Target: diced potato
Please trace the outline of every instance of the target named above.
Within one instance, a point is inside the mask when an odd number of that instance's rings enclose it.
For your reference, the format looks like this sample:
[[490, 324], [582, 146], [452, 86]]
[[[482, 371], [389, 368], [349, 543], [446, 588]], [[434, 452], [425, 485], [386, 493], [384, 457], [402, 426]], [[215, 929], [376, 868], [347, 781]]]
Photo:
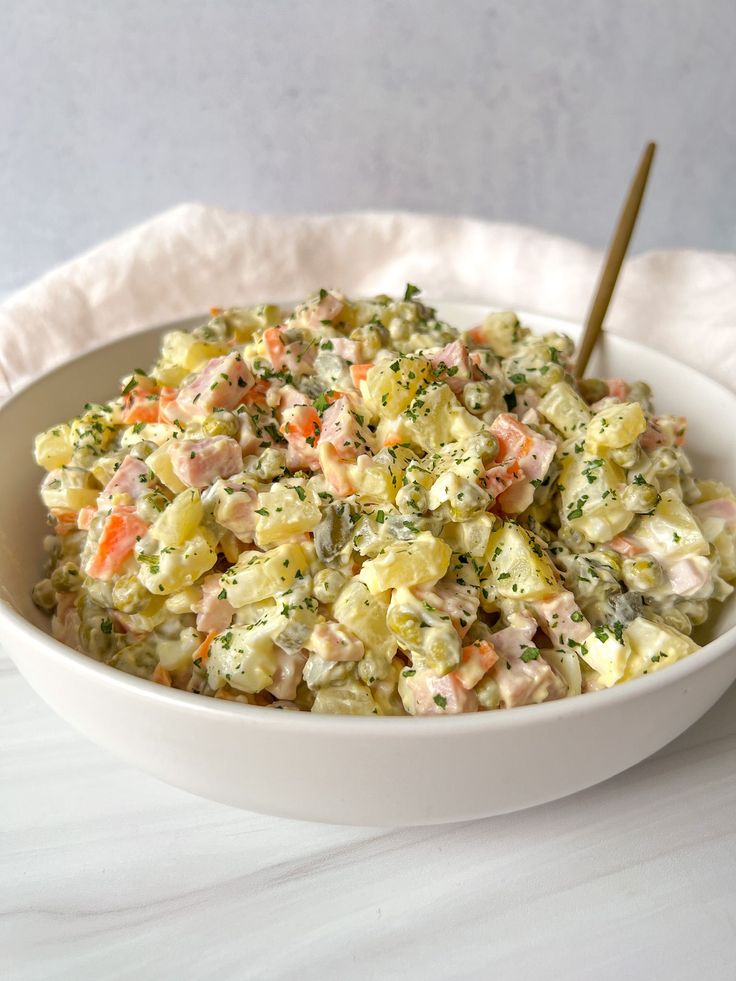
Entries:
[[455, 668], [460, 663], [462, 650], [461, 641], [449, 615], [419, 600], [409, 588], [394, 589], [387, 615], [387, 623], [402, 649], [412, 652], [415, 664], [419, 660], [430, 670], [443, 675]]
[[366, 715], [377, 714], [377, 708], [369, 688], [358, 681], [343, 685], [321, 688], [317, 690], [315, 700], [311, 711], [320, 714], [358, 715]]
[[485, 563], [488, 553], [490, 538], [497, 520], [494, 516], [487, 512], [475, 518], [455, 523], [451, 522], [444, 525], [441, 536], [443, 540], [447, 542], [455, 553], [469, 555], [482, 565]]
[[346, 464], [346, 469], [350, 482], [354, 489], [356, 497], [361, 504], [374, 504], [379, 505], [395, 501], [396, 495], [402, 484], [403, 472], [408, 452], [405, 448], [397, 447], [390, 450], [391, 456], [385, 451], [389, 460], [382, 460], [378, 457], [361, 456], [355, 464]]
[[374, 595], [382, 593], [389, 589], [437, 581], [446, 573], [453, 550], [445, 543], [428, 532], [421, 532], [414, 541], [398, 541], [390, 543], [373, 559], [364, 564], [360, 573], [360, 578]]
[[196, 608], [196, 604], [202, 601], [202, 588], [198, 586], [191, 586], [177, 593], [170, 595], [165, 601], [167, 609], [172, 613], [179, 615], [191, 612]]
[[574, 453], [570, 453], [562, 460], [562, 471], [560, 479], [562, 514], [565, 519], [591, 542], [607, 542], [626, 529], [636, 516], [627, 510], [622, 501], [622, 495], [626, 485], [624, 470], [607, 458]]
[[674, 490], [664, 490], [653, 514], [642, 516], [636, 529], [636, 537], [650, 553], [657, 557], [666, 557], [668, 564], [691, 555], [708, 555], [708, 546], [700, 527], [691, 511], [678, 496]]
[[209, 685], [216, 690], [227, 684], [240, 691], [250, 694], [255, 694], [271, 686], [278, 662], [277, 652], [272, 637], [276, 614], [271, 614], [252, 624], [232, 626], [214, 638], [210, 647], [207, 662], [207, 672]]
[[631, 651], [628, 641], [624, 635], [619, 641], [611, 630], [600, 626], [597, 631], [592, 632], [586, 639], [580, 649], [581, 656], [587, 665], [597, 672], [600, 684], [605, 687], [610, 687], [620, 681], [624, 674]]
[[206, 361], [227, 353], [230, 349], [227, 343], [219, 341], [207, 341], [200, 339], [188, 332], [180, 331], [171, 331], [164, 336], [162, 344], [162, 360], [170, 364], [180, 366], [191, 372], [202, 366]]
[[100, 406], [90, 405], [79, 418], [73, 420], [70, 425], [70, 438], [74, 448], [92, 450], [96, 453], [101, 453], [108, 448], [116, 435], [116, 428], [112, 421], [112, 415], [110, 410]]
[[121, 438], [121, 446], [126, 448], [131, 447], [143, 440], [152, 442], [159, 446], [173, 438], [178, 429], [174, 426], [163, 423], [146, 423], [127, 427], [123, 430]]
[[309, 562], [302, 547], [295, 543], [281, 545], [266, 552], [251, 551], [242, 553], [237, 563], [221, 577], [222, 584], [226, 591], [228, 601], [236, 608], [263, 600], [283, 592], [290, 587], [298, 576], [303, 577], [309, 573]]
[[66, 424], [60, 424], [36, 436], [34, 446], [34, 453], [37, 464], [47, 470], [53, 470], [69, 463], [73, 454], [73, 448], [71, 440], [71, 428]]
[[146, 458], [146, 463], [161, 483], [177, 494], [185, 490], [186, 486], [179, 478], [174, 471], [170, 455], [170, 451], [176, 440], [168, 440]]
[[558, 382], [549, 389], [542, 399], [537, 410], [546, 418], [567, 438], [577, 436], [586, 429], [591, 419], [591, 413], [584, 401], [567, 382]]
[[189, 488], [179, 494], [161, 514], [150, 528], [150, 534], [162, 545], [181, 545], [193, 536], [202, 520], [203, 510], [199, 491], [193, 488]]
[[460, 404], [450, 388], [445, 385], [432, 385], [414, 398], [400, 416], [400, 429], [403, 439], [429, 452], [438, 452], [448, 444], [466, 440], [482, 430], [483, 426], [482, 422], [471, 414]]
[[621, 680], [626, 681], [644, 674], [654, 672], [687, 656], [699, 649], [698, 645], [688, 637], [669, 626], [652, 622], [639, 616], [626, 627], [625, 637], [631, 649], [631, 653]]
[[158, 642], [156, 650], [162, 667], [170, 671], [182, 670], [191, 664], [192, 656], [201, 643], [198, 632], [194, 628], [190, 627], [182, 630], [177, 638], [173, 640], [163, 640]]
[[59, 468], [48, 473], [44, 479], [41, 489], [41, 497], [44, 504], [47, 508], [62, 508], [77, 511], [84, 507], [95, 507], [100, 490], [89, 486], [94, 480], [86, 471], [76, 468]]
[[580, 695], [582, 690], [582, 672], [577, 650], [565, 648], [544, 651], [544, 659], [562, 678], [568, 686], [567, 697]]
[[594, 455], [606, 449], [620, 448], [631, 443], [645, 431], [647, 424], [642, 407], [638, 401], [613, 405], [600, 411], [594, 415], [588, 426], [585, 442], [586, 451]]
[[388, 358], [380, 361], [369, 370], [365, 380], [361, 385], [362, 394], [367, 406], [378, 416], [395, 417], [407, 407], [420, 386], [429, 382], [433, 376], [431, 364], [426, 358], [420, 355], [406, 355], [392, 359]]
[[311, 494], [301, 487], [289, 487], [282, 483], [275, 483], [271, 490], [258, 494], [257, 519], [255, 537], [256, 543], [261, 547], [282, 543], [313, 529], [318, 525], [321, 519], [321, 513]]
[[334, 605], [333, 612], [334, 619], [349, 628], [364, 644], [366, 651], [383, 660], [389, 665], [397, 650], [397, 642], [387, 625], [388, 595], [372, 595], [362, 581], [355, 580], [348, 581]]
[[503, 598], [524, 601], [541, 599], [550, 596], [560, 589], [554, 567], [542, 548], [524, 528], [512, 522], [504, 522], [501, 528], [493, 532], [489, 541], [489, 579], [497, 595]]
[[491, 348], [496, 355], [503, 358], [509, 357], [512, 353], [516, 344], [520, 341], [526, 332], [521, 326], [516, 313], [509, 311], [488, 314], [477, 332], [482, 344]]
[[140, 564], [138, 576], [143, 585], [153, 594], [164, 596], [177, 592], [191, 585], [213, 566], [217, 560], [217, 554], [208, 535], [201, 529], [182, 544], [165, 546], [156, 552], [146, 551], [147, 545], [145, 541], [140, 543], [136, 550], [136, 557]]

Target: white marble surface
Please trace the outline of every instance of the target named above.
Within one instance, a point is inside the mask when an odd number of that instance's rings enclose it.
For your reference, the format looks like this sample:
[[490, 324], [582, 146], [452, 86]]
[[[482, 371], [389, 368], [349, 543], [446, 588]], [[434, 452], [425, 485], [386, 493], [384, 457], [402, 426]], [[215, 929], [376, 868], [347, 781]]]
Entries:
[[0, 976], [19, 981], [30, 979], [308, 979], [563, 978], [584, 981], [630, 978], [731, 980], [736, 936], [736, 686], [683, 737], [635, 769], [581, 794], [521, 813], [462, 825], [390, 831], [319, 826], [243, 813], [172, 789], [108, 756], [56, 718], [26, 685], [7, 658], [0, 659], [0, 965]]

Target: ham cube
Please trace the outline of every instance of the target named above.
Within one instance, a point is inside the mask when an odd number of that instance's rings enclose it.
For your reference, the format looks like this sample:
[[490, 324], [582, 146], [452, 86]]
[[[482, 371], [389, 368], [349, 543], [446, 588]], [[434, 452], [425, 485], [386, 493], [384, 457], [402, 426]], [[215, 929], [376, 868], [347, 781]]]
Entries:
[[99, 506], [106, 506], [107, 502], [115, 495], [126, 495], [135, 500], [149, 489], [149, 483], [154, 477], [145, 462], [128, 454], [123, 460], [118, 468], [103, 489], [98, 502]]
[[436, 352], [429, 354], [429, 358], [434, 368], [439, 380], [448, 384], [455, 394], [459, 394], [471, 377], [471, 367], [468, 349], [460, 340], [455, 340]]
[[241, 404], [246, 393], [254, 385], [254, 377], [240, 354], [235, 351], [226, 355], [210, 360], [197, 374], [193, 379], [182, 387], [172, 401], [162, 402], [160, 408], [161, 415], [169, 422], [179, 421], [186, 422], [203, 419], [212, 413], [215, 408], [231, 410]]
[[212, 574], [205, 577], [202, 587], [202, 598], [194, 608], [197, 615], [196, 624], [197, 630], [204, 633], [214, 632], [219, 633], [230, 626], [234, 613], [234, 609], [222, 595], [223, 591], [218, 574]]
[[201, 489], [208, 487], [219, 477], [227, 478], [241, 471], [243, 464], [241, 447], [232, 437], [216, 436], [197, 440], [182, 440], [172, 446], [170, 457], [173, 469], [176, 475], [186, 486]]
[[319, 440], [321, 444], [330, 444], [335, 447], [338, 456], [344, 460], [356, 460], [358, 456], [372, 451], [370, 432], [364, 426], [364, 416], [352, 409], [347, 398], [343, 396], [330, 405], [325, 411], [322, 419]]

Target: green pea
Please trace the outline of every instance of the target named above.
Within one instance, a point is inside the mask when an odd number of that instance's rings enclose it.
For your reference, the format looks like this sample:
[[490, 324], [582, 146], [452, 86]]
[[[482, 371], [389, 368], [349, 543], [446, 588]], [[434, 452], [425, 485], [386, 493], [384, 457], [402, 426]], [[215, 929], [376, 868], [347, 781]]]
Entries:
[[74, 562], [67, 561], [55, 569], [51, 576], [51, 584], [57, 592], [71, 592], [77, 590], [81, 586], [82, 578], [79, 568]]
[[57, 601], [57, 596], [50, 579], [46, 578], [36, 583], [33, 588], [31, 593], [34, 604], [47, 613], [51, 613], [55, 608]]

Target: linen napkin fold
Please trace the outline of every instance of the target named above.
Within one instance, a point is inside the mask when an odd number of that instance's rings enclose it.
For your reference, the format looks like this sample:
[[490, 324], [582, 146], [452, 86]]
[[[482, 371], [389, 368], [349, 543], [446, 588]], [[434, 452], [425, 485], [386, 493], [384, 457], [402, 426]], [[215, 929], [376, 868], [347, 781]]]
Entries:
[[[578, 321], [584, 317], [602, 261], [600, 251], [523, 226], [405, 213], [352, 213], [323, 216], [254, 216], [188, 203], [161, 214], [53, 270], [0, 305], [0, 401], [55, 365], [102, 343], [152, 325], [207, 311], [211, 307], [298, 299], [318, 287], [336, 287], [351, 295], [402, 292], [407, 281], [420, 285], [431, 299], [476, 302], [498, 309], [517, 308]], [[605, 327], [667, 353], [736, 389], [736, 255], [687, 251], [668, 251], [643, 254], [627, 261]]]

